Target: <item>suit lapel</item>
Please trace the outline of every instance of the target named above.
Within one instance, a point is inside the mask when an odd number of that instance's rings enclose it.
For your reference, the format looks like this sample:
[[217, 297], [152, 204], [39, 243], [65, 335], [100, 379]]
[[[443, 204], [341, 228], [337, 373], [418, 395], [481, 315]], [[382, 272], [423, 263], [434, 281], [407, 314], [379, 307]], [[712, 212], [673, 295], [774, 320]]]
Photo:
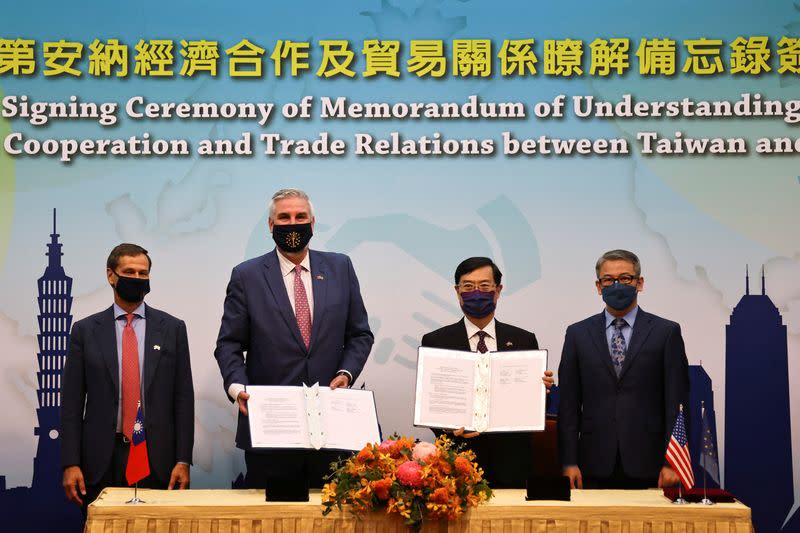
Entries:
[[596, 352], [601, 359], [604, 365], [615, 379], [617, 379], [617, 375], [612, 362], [606, 334], [606, 326], [605, 313], [603, 312], [593, 318], [590, 328], [591, 337], [597, 348]]
[[640, 351], [651, 331], [653, 326], [653, 320], [651, 315], [639, 308], [634, 324], [630, 344], [626, 352], [626, 355], [620, 375], [620, 379], [622, 379], [636, 356]]
[[453, 325], [453, 335], [448, 342], [450, 345], [451, 349], [463, 351], [472, 351], [467, 334], [466, 324], [465, 326], [466, 317]]
[[507, 351], [512, 351], [516, 349], [514, 345], [513, 339], [509, 338], [508, 332], [504, 324], [496, 320], [495, 321], [495, 330], [497, 346], [497, 350], [500, 352]]
[[288, 328], [292, 333], [300, 348], [305, 351], [306, 349], [298, 326], [296, 317], [292, 309], [284, 281], [277, 255], [277, 250], [274, 250], [265, 256], [264, 265], [265, 278], [269, 289], [279, 309]]
[[143, 359], [144, 363], [143, 376], [143, 392], [148, 390], [156, 371], [161, 352], [160, 348], [163, 343], [163, 325], [162, 321], [154, 315], [149, 306], [145, 306], [145, 330], [144, 355]]
[[311, 336], [309, 350], [314, 346], [316, 340], [320, 334], [324, 313], [326, 307], [327, 291], [327, 287], [330, 282], [326, 278], [328, 274], [325, 261], [321, 254], [310, 250], [310, 270], [312, 278], [312, 292], [314, 304], [314, 309], [312, 321]]
[[113, 305], [99, 318], [96, 327], [96, 334], [99, 341], [102, 355], [110, 374], [117, 395], [119, 395], [120, 388], [119, 377], [119, 356], [117, 346], [116, 328]]

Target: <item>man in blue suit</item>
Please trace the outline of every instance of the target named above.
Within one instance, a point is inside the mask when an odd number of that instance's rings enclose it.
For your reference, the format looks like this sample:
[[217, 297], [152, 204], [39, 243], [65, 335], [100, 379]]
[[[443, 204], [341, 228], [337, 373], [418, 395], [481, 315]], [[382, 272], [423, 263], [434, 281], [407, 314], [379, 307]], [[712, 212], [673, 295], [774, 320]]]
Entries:
[[638, 306], [637, 298], [644, 285], [639, 258], [627, 250], [613, 250], [602, 255], [596, 264], [596, 288], [606, 304], [604, 311], [568, 327], [559, 368], [559, 394], [558, 427], [560, 451], [564, 475], [569, 477], [573, 488], [616, 488], [625, 489], [669, 486], [678, 482], [678, 476], [665, 461], [666, 448], [681, 404], [688, 405], [689, 391], [688, 364], [680, 328], [676, 323], [646, 312]]
[[342, 254], [309, 250], [308, 244], [312, 236], [315, 222], [312, 205], [307, 194], [299, 189], [282, 189], [274, 194], [270, 203], [268, 224], [277, 248], [265, 255], [243, 262], [233, 269], [227, 291], [215, 354], [229, 398], [238, 403], [239, 415], [236, 439], [237, 447], [244, 449], [247, 468], [246, 485], [252, 488], [263, 488], [272, 480], [290, 480], [307, 479], [311, 486], [319, 486], [331, 460], [336, 458], [331, 453], [296, 450], [258, 450], [251, 447], [247, 411], [247, 385], [296, 385], [320, 383], [334, 388], [350, 386], [359, 375], [367, 360], [373, 341], [357, 278], [349, 257]]

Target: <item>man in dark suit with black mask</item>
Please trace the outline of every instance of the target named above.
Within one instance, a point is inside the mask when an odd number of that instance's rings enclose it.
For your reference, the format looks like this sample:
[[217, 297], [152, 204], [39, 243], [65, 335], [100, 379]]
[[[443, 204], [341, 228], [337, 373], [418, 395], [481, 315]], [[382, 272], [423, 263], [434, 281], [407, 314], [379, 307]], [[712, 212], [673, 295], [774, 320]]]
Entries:
[[[126, 469], [133, 431], [144, 431], [150, 474], [138, 483], [141, 487], [164, 489], [189, 488], [194, 434], [194, 395], [186, 326], [183, 321], [145, 304], [144, 299], [150, 288], [149, 282], [151, 263], [147, 250], [135, 244], [120, 244], [111, 251], [107, 261], [107, 279], [114, 292], [114, 304], [105, 310], [76, 322], [72, 328], [62, 381], [61, 407], [63, 486], [68, 499], [82, 506], [85, 515], [87, 505], [106, 487], [128, 486]], [[145, 428], [139, 426], [137, 416], [140, 402]]]
[[559, 370], [560, 397], [558, 430], [560, 451], [564, 474], [575, 488], [631, 489], [669, 486], [678, 482], [678, 475], [665, 461], [665, 452], [681, 404], [686, 408], [689, 398], [688, 364], [680, 328], [677, 323], [646, 312], [638, 306], [638, 293], [645, 287], [638, 256], [626, 250], [612, 250], [602, 255], [596, 263], [596, 288], [606, 305], [603, 311], [567, 328]]
[[[424, 335], [421, 342], [423, 347], [428, 347], [475, 352], [526, 350], [538, 350], [537, 338], [532, 332], [495, 320], [495, 310], [502, 288], [502, 273], [489, 257], [472, 257], [461, 262], [455, 272], [455, 289], [459, 303], [465, 315], [462, 320]], [[484, 470], [485, 477], [496, 488], [522, 488], [531, 473], [531, 434], [527, 432], [491, 433], [464, 432], [463, 428], [452, 432], [456, 442], [463, 442], [476, 453], [478, 463]], [[546, 371], [543, 380], [548, 390], [553, 383], [553, 371]], [[442, 430], [433, 430], [438, 436]]]

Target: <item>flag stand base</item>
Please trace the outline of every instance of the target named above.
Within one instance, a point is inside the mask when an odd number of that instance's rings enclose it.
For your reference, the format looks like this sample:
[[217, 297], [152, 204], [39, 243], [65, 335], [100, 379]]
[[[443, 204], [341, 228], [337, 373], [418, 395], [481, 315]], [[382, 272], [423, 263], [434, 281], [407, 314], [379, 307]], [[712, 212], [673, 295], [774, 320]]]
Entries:
[[683, 505], [689, 503], [682, 497], [678, 497], [671, 503], [674, 504], [679, 505]]
[[707, 498], [703, 498], [700, 502], [704, 505], [715, 505], [715, 502]]
[[146, 503], [145, 501], [139, 498], [138, 497], [138, 484], [137, 482], [134, 486], [134, 493], [133, 498], [125, 502], [127, 504], [141, 504]]

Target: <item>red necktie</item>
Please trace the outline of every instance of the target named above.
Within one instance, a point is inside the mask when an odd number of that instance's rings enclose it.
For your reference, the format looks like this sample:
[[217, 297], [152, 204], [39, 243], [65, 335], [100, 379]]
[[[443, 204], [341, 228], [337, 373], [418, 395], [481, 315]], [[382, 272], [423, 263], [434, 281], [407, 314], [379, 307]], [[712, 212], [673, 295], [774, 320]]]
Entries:
[[310, 344], [311, 330], [311, 318], [310, 309], [305, 288], [301, 276], [303, 268], [300, 264], [294, 267], [295, 274], [294, 281], [294, 288], [295, 310], [297, 322], [300, 331], [307, 350]]
[[140, 398], [140, 377], [138, 347], [137, 337], [132, 326], [134, 315], [129, 313], [125, 316], [127, 321], [123, 331], [122, 340], [122, 432], [130, 441], [137, 415], [138, 405]]

